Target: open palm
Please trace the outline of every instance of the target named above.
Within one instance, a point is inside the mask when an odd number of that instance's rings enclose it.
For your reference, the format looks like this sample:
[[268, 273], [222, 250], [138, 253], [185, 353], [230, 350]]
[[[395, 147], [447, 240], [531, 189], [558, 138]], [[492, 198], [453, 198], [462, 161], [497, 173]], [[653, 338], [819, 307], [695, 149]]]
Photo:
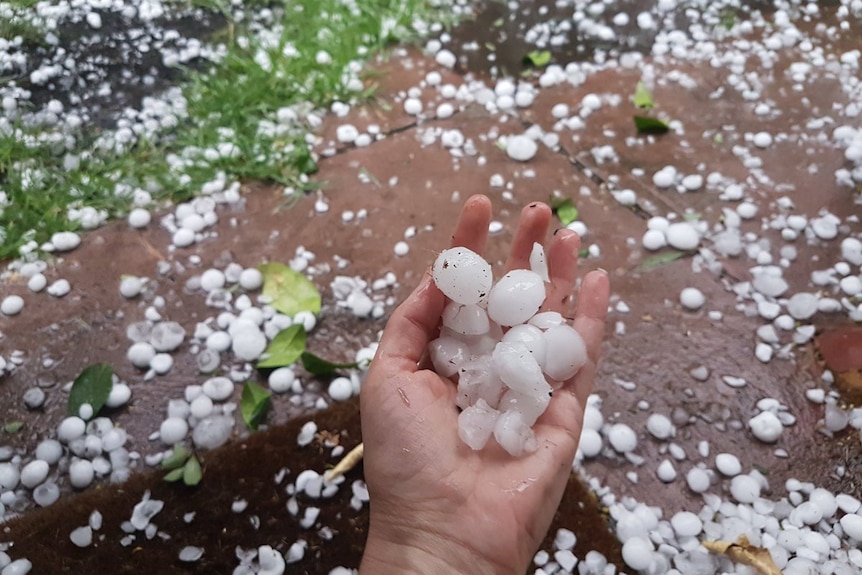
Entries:
[[[391, 315], [361, 394], [362, 431], [365, 448], [365, 474], [371, 497], [371, 524], [362, 573], [406, 572], [523, 573], [548, 528], [562, 496], [579, 439], [587, 396], [591, 391], [603, 333], [608, 296], [607, 274], [597, 271], [587, 275], [580, 287], [573, 324], [587, 345], [589, 362], [552, 397], [549, 407], [534, 427], [539, 450], [514, 458], [492, 441], [482, 451], [473, 451], [457, 437], [456, 386], [426, 367], [423, 358], [429, 341], [436, 337], [445, 300], [427, 273], [412, 295]], [[551, 281], [544, 309], [567, 314], [576, 276], [579, 239], [573, 232], [562, 230], [554, 234], [546, 249]], [[507, 263], [507, 269], [527, 268], [533, 243], [545, 241], [552, 212], [545, 204], [533, 203], [523, 209]], [[451, 244], [483, 253], [491, 214], [490, 202], [483, 196], [473, 196], [465, 205]]]

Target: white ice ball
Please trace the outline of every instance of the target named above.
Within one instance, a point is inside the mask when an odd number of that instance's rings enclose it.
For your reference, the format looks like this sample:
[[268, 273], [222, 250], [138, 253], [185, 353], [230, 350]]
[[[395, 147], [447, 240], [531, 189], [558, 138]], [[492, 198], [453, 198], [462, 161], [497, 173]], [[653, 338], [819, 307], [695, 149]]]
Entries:
[[346, 377], [335, 377], [330, 383], [328, 387], [328, 393], [333, 400], [338, 401], [345, 401], [351, 397], [353, 393], [353, 388], [351, 380]]
[[750, 419], [748, 423], [753, 434], [761, 441], [765, 443], [775, 443], [781, 435], [783, 430], [783, 425], [776, 415], [770, 411], [764, 411]]
[[643, 247], [648, 250], [653, 251], [663, 248], [667, 245], [667, 240], [664, 231], [653, 229], [649, 229], [643, 234], [642, 243]]
[[469, 305], [476, 304], [486, 296], [491, 289], [493, 279], [491, 265], [478, 254], [464, 247], [455, 247], [442, 252], [435, 261], [432, 272], [434, 281], [439, 289], [450, 299], [460, 304]]
[[492, 320], [503, 326], [511, 326], [526, 322], [537, 312], [545, 299], [545, 287], [542, 278], [535, 272], [528, 270], [511, 270], [492, 287], [488, 297], [488, 314]]
[[637, 445], [637, 436], [633, 429], [627, 425], [622, 423], [615, 423], [608, 429], [607, 436], [611, 445], [617, 452], [626, 453], [634, 450]]
[[535, 358], [525, 344], [519, 343], [500, 342], [495, 346], [491, 358], [491, 366], [507, 386], [522, 393], [529, 394], [549, 393], [551, 389], [543, 376], [542, 371]]
[[263, 274], [256, 268], [246, 268], [241, 273], [239, 277], [239, 284], [245, 291], [253, 291], [259, 289], [263, 283]]
[[536, 154], [538, 150], [538, 145], [533, 139], [526, 135], [515, 135], [507, 138], [506, 143], [506, 151], [510, 159], [525, 162], [531, 160]]
[[151, 215], [148, 210], [141, 208], [135, 208], [128, 214], [128, 223], [130, 227], [137, 229], [146, 227], [151, 222]]
[[699, 289], [692, 287], [687, 287], [682, 290], [680, 294], [680, 303], [687, 309], [693, 311], [701, 308], [705, 303], [705, 296]]
[[7, 316], [13, 316], [18, 314], [24, 309], [24, 302], [23, 298], [17, 295], [10, 295], [5, 297], [0, 304], [0, 313], [1, 313]]
[[460, 439], [473, 450], [479, 450], [484, 447], [494, 431], [496, 422], [500, 414], [498, 411], [488, 406], [484, 399], [480, 399], [473, 405], [469, 406], [460, 413], [458, 419], [458, 431]]
[[468, 344], [454, 337], [448, 336], [443, 336], [430, 342], [429, 347], [429, 353], [432, 364], [436, 373], [444, 377], [452, 377], [458, 370], [460, 366], [470, 358], [470, 349]]
[[567, 323], [547, 329], [544, 334], [546, 353], [544, 371], [550, 378], [559, 381], [566, 381], [573, 377], [577, 372], [587, 361], [587, 353], [585, 344], [579, 333]]
[[280, 367], [271, 372], [268, 378], [268, 384], [271, 390], [276, 393], [285, 393], [290, 390], [294, 383], [295, 379], [295, 372], [289, 367]]
[[505, 333], [501, 341], [512, 343], [520, 343], [524, 344], [533, 356], [541, 368], [545, 366], [547, 345], [542, 330], [533, 325], [525, 324], [520, 324], [514, 326]]
[[167, 445], [173, 445], [183, 440], [188, 433], [188, 424], [185, 419], [178, 417], [169, 417], [160, 424], [160, 439]]
[[442, 325], [453, 331], [463, 335], [480, 335], [488, 333], [490, 326], [487, 312], [484, 308], [478, 305], [462, 305], [452, 301], [444, 309], [442, 315]]
[[79, 489], [83, 489], [89, 486], [93, 481], [95, 473], [93, 465], [89, 460], [83, 459], [78, 459], [73, 461], [69, 468], [70, 481], [73, 487]]
[[509, 411], [504, 413], [498, 417], [494, 429], [494, 436], [497, 442], [511, 455], [517, 457], [525, 453], [534, 452], [539, 447], [534, 432], [523, 420], [522, 415], [518, 412]]
[[669, 225], [666, 234], [667, 241], [670, 246], [683, 251], [693, 250], [698, 247], [700, 240], [699, 236], [694, 226], [686, 222], [679, 222]]

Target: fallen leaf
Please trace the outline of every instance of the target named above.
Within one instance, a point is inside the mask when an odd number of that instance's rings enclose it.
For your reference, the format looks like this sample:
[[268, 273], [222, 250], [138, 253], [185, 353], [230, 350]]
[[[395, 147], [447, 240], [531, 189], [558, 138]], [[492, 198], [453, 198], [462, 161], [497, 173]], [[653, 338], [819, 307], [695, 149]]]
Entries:
[[88, 403], [92, 408], [93, 418], [97, 415], [108, 399], [112, 386], [113, 369], [107, 364], [93, 364], [85, 368], [74, 381], [68, 400], [68, 414], [74, 416], [79, 416], [81, 406]]
[[191, 451], [180, 445], [176, 445], [170, 455], [162, 460], [161, 465], [163, 469], [171, 470], [175, 470], [182, 467], [191, 455]]
[[199, 461], [196, 456], [191, 456], [186, 462], [182, 469], [183, 473], [182, 476], [184, 484], [188, 486], [195, 486], [199, 484], [202, 478], [203, 472]]
[[652, 95], [643, 82], [638, 82], [633, 99], [634, 105], [639, 108], [650, 109], [654, 107], [654, 101]]
[[744, 564], [754, 568], [763, 575], [781, 575], [780, 569], [776, 566], [772, 557], [768, 550], [763, 548], [752, 545], [750, 543], [745, 535], [741, 535], [736, 543], [721, 541], [704, 541], [703, 544], [706, 549], [713, 553], [718, 553], [723, 554], [735, 562]]
[[524, 57], [523, 62], [524, 64], [539, 68], [547, 66], [551, 60], [551, 51], [540, 51], [536, 50], [530, 52]]
[[275, 309], [288, 316], [293, 316], [300, 311], [308, 311], [315, 314], [319, 313], [321, 306], [321, 296], [315, 285], [302, 274], [283, 264], [275, 262], [260, 264], [259, 269], [263, 275], [264, 283], [262, 292], [269, 300], [269, 304]]
[[669, 132], [669, 127], [667, 123], [654, 117], [634, 115], [634, 122], [638, 133], [645, 134], [663, 134]]
[[348, 363], [335, 363], [324, 359], [310, 352], [304, 351], [301, 355], [301, 360], [305, 370], [314, 375], [327, 375], [335, 372], [341, 369], [349, 369], [356, 368], [360, 365], [356, 362]]
[[24, 421], [13, 421], [8, 423], [3, 426], [3, 430], [5, 433], [12, 434], [16, 433], [21, 430], [24, 426]]
[[249, 380], [244, 386], [241, 399], [240, 409], [243, 420], [249, 429], [256, 430], [270, 405], [271, 399], [271, 393], [260, 385]]
[[637, 271], [648, 271], [663, 266], [679, 259], [685, 255], [685, 252], [679, 251], [667, 251], [649, 257], [643, 260], [637, 268]]
[[550, 199], [550, 203], [554, 214], [559, 219], [563, 226], [567, 226], [578, 219], [579, 215], [579, 211], [570, 198], [561, 198], [553, 196]]
[[298, 360], [306, 348], [307, 338], [303, 325], [298, 323], [280, 331], [270, 342], [261, 357], [263, 358], [257, 364], [257, 368], [275, 368], [289, 366]]

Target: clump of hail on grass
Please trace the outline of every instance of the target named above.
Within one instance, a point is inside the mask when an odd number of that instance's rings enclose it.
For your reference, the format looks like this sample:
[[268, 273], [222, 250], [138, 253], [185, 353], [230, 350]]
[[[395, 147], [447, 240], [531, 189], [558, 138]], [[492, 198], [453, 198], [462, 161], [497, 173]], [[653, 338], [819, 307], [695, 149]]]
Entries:
[[548, 276], [543, 247], [536, 243], [530, 259], [531, 269], [512, 269], [494, 285], [490, 264], [473, 251], [460, 246], [440, 253], [433, 267], [433, 277], [436, 284], [449, 300], [443, 312], [440, 336], [429, 344], [430, 357], [437, 373], [456, 382], [458, 386], [457, 405], [462, 410], [459, 416], [459, 437], [474, 450], [482, 450], [493, 435], [497, 443], [513, 456], [535, 451], [538, 446], [532, 427], [549, 405], [552, 392], [574, 376], [587, 360], [585, 345], [580, 335], [556, 312], [539, 312], [545, 300]]

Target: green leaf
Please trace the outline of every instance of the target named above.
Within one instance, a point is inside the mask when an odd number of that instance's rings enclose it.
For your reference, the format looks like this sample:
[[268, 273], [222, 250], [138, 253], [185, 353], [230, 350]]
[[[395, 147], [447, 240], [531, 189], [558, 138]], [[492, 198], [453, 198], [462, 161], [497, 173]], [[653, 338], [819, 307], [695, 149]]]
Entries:
[[551, 51], [540, 51], [536, 50], [528, 53], [523, 59], [524, 64], [538, 68], [542, 68], [548, 65], [551, 60]]
[[13, 421], [8, 423], [3, 426], [3, 430], [5, 433], [12, 434], [16, 433], [21, 430], [24, 426], [24, 421]]
[[173, 450], [170, 456], [167, 457], [162, 460], [161, 465], [162, 469], [174, 470], [182, 467], [191, 455], [190, 451], [180, 445], [176, 445]]
[[346, 363], [335, 363], [324, 359], [310, 352], [305, 351], [301, 355], [302, 364], [306, 371], [313, 375], [327, 375], [342, 369], [350, 369], [359, 367], [358, 362]]
[[685, 254], [685, 252], [679, 251], [667, 251], [644, 259], [637, 269], [639, 271], [648, 271], [665, 265], [682, 258]]
[[654, 101], [652, 95], [643, 82], [638, 82], [636, 88], [633, 100], [634, 100], [634, 105], [639, 108], [650, 109], [654, 107]]
[[243, 420], [249, 429], [256, 430], [258, 427], [270, 404], [271, 398], [271, 392], [256, 383], [249, 381], [244, 386], [241, 399], [240, 409]]
[[669, 125], [663, 121], [656, 118], [644, 116], [635, 115], [634, 120], [637, 131], [642, 134], [663, 134], [669, 132]]
[[195, 486], [199, 484], [202, 478], [202, 469], [199, 461], [196, 456], [191, 456], [182, 468], [182, 478], [185, 485], [190, 486]]
[[582, 248], [579, 252], [579, 259], [586, 259], [590, 257], [590, 253], [588, 248]]
[[263, 275], [264, 283], [262, 293], [270, 299], [270, 305], [278, 311], [291, 317], [302, 310], [317, 314], [321, 308], [321, 296], [315, 285], [303, 275], [284, 264], [273, 262], [259, 265], [259, 269]]
[[183, 478], [184, 472], [184, 467], [179, 467], [168, 472], [164, 477], [164, 480], [168, 482], [175, 482]]
[[504, 20], [501, 16], [501, 18], [496, 19], [492, 24], [493, 27], [498, 28], [503, 26], [504, 24]]
[[80, 409], [83, 404], [91, 404], [94, 418], [106, 402], [111, 391], [113, 371], [108, 364], [94, 364], [85, 368], [75, 380], [70, 393], [68, 403], [68, 415], [80, 416]]
[[294, 324], [278, 333], [271, 341], [268, 345], [257, 365], [258, 368], [276, 368], [290, 365], [297, 361], [305, 350], [307, 339], [306, 333], [302, 324]]
[[564, 226], [567, 226], [578, 219], [579, 215], [579, 211], [570, 198], [560, 198], [552, 196], [550, 201], [553, 213], [555, 214]]

